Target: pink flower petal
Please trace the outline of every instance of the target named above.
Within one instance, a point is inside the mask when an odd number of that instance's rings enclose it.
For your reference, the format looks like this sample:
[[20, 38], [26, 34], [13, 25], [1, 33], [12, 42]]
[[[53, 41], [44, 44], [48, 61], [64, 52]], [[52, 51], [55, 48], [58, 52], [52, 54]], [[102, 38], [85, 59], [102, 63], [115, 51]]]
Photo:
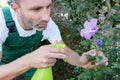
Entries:
[[84, 30], [83, 28], [80, 32], [81, 37], [84, 37]]
[[85, 21], [84, 25], [84, 29], [85, 28], [89, 29], [91, 27], [88, 21]]
[[84, 37], [86, 39], [91, 39], [92, 36], [95, 35], [95, 34], [98, 30], [97, 23], [97, 19], [93, 18], [88, 21], [87, 19], [84, 24], [84, 30], [83, 28], [80, 32], [81, 37]]
[[93, 27], [97, 25], [97, 19], [94, 18], [90, 20], [89, 23], [90, 26]]

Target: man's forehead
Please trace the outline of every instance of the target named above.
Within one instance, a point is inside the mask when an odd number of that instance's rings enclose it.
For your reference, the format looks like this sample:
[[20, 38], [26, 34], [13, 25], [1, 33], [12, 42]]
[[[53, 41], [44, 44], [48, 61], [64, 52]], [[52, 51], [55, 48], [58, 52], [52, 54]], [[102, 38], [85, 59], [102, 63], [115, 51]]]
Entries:
[[[51, 0], [26, 0], [30, 2], [31, 1], [37, 1], [44, 2], [53, 1]], [[16, 0], [19, 1], [27, 1], [25, 0]]]
[[[52, 4], [52, 0], [19, 0], [18, 6], [19, 4], [21, 7], [22, 8], [31, 9], [32, 8], [33, 9], [35, 7], [46, 7]], [[26, 6], [26, 4], [27, 4], [27, 5]]]
[[34, 3], [32, 4], [37, 3], [42, 3], [40, 4], [44, 3], [48, 3], [53, 1], [51, 0], [17, 0], [15, 1], [25, 2]]

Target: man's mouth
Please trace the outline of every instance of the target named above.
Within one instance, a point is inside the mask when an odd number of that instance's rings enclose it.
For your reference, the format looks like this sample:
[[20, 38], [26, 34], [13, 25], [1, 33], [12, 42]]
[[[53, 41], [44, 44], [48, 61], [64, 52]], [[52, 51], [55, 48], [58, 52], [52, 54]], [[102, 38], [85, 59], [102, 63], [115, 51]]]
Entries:
[[47, 25], [38, 25], [34, 27], [36, 30], [40, 30], [41, 31], [46, 29]]

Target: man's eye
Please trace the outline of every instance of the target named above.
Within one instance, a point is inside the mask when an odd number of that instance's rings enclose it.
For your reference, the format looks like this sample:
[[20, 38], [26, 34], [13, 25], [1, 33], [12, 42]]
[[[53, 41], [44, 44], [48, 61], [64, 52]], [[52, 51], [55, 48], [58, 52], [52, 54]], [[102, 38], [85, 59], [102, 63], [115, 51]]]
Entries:
[[37, 11], [43, 9], [41, 8], [35, 8], [32, 10], [36, 10]]

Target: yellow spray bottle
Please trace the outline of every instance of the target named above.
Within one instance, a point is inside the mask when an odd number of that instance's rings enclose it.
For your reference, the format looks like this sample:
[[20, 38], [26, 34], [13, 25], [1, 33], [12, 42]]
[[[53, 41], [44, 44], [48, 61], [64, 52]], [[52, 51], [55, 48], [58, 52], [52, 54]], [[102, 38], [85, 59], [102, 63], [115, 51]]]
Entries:
[[[31, 80], [53, 80], [52, 69], [52, 67], [48, 67], [48, 68], [41, 69], [37, 69], [33, 76]], [[58, 48], [65, 48], [65, 45], [63, 44], [54, 44], [50, 45], [50, 46]]]

